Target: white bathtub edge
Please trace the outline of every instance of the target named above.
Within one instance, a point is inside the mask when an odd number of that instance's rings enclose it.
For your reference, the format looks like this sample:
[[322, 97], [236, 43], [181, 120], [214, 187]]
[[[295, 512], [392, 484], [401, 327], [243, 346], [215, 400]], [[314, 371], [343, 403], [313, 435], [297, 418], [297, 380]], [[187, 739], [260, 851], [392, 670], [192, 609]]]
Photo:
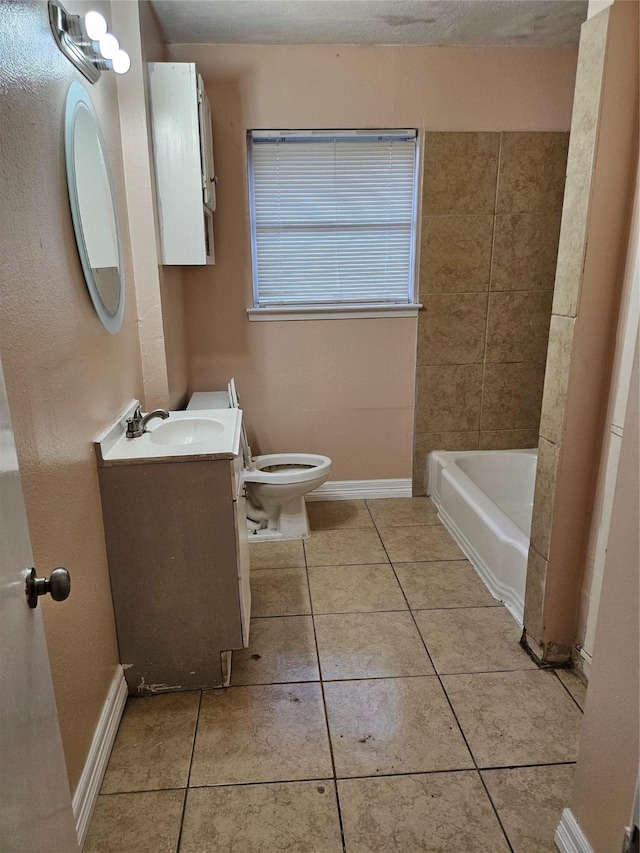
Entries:
[[517, 596], [512, 588], [501, 584], [496, 575], [472, 545], [461, 529], [455, 523], [442, 507], [435, 501], [438, 512], [438, 516], [444, 525], [454, 538], [461, 549], [481, 578], [491, 594], [497, 600], [502, 601], [518, 625], [523, 627], [523, 615], [524, 601]]

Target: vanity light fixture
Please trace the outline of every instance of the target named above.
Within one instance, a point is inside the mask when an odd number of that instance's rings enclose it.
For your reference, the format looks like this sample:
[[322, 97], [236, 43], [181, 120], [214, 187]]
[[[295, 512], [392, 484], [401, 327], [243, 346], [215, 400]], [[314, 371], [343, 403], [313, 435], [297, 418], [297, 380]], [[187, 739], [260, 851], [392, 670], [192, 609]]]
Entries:
[[69, 14], [57, 0], [49, 0], [48, 7], [50, 25], [57, 45], [65, 55], [92, 84], [98, 81], [102, 70], [113, 70], [117, 73], [126, 73], [130, 66], [130, 58], [126, 51], [122, 50], [116, 37], [108, 31], [106, 19], [97, 11], [89, 11], [84, 16]]

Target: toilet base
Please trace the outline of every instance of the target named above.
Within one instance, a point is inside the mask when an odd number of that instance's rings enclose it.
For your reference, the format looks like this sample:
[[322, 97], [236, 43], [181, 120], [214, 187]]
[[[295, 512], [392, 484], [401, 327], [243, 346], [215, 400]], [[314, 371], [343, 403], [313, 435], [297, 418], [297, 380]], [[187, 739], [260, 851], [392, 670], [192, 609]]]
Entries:
[[266, 527], [255, 530], [248, 522], [248, 538], [249, 542], [276, 540], [288, 540], [305, 539], [309, 537], [310, 533], [304, 495], [300, 495], [292, 498], [281, 505], [276, 518], [270, 518]]

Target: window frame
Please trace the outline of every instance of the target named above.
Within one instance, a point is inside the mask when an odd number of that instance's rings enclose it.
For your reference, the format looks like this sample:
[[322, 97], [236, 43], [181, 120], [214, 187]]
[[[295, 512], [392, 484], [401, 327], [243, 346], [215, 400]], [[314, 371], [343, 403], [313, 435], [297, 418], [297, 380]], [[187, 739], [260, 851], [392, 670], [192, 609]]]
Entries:
[[423, 132], [417, 128], [405, 129], [415, 133], [415, 151], [412, 204], [411, 256], [409, 260], [410, 276], [406, 303], [382, 303], [378, 302], [309, 304], [272, 306], [258, 306], [257, 255], [252, 147], [252, 133], [292, 134], [319, 133], [342, 135], [358, 133], [383, 136], [390, 131], [396, 133], [406, 128], [359, 128], [355, 129], [321, 129], [307, 130], [303, 129], [270, 131], [258, 129], [248, 130], [246, 135], [247, 157], [247, 171], [252, 278], [252, 307], [247, 309], [248, 318], [253, 321], [303, 320], [326, 319], [369, 319], [385, 317], [415, 317], [422, 306], [418, 301], [419, 285], [422, 180], [423, 164]]

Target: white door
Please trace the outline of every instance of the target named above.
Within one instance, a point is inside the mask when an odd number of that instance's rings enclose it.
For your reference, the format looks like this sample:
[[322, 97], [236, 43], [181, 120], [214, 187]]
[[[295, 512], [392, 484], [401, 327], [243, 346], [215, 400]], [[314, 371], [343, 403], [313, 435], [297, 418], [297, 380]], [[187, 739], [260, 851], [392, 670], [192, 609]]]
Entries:
[[41, 607], [30, 608], [25, 593], [27, 574], [33, 563], [22, 490], [1, 362], [0, 365], [0, 850], [4, 853], [77, 853], [78, 847], [44, 634]]

